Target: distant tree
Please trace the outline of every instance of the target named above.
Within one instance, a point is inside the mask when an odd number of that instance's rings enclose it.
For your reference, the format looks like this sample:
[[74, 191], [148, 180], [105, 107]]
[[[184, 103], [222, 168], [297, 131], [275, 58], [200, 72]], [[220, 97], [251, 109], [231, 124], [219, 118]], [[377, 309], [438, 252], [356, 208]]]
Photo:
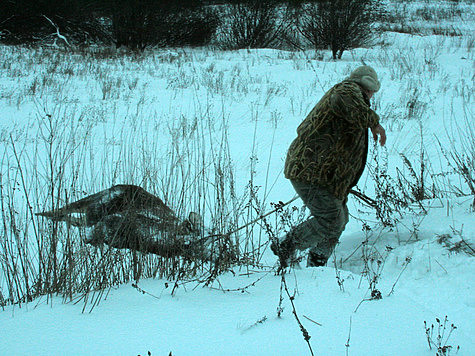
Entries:
[[224, 9], [224, 15], [225, 19], [219, 35], [219, 42], [226, 48], [260, 48], [276, 46], [281, 39], [282, 34], [287, 30], [290, 24], [287, 14], [287, 4], [285, 1], [273, 0], [243, 0], [241, 1], [231, 1], [229, 5]]
[[212, 11], [204, 7], [202, 1], [196, 0], [103, 0], [108, 10], [112, 26], [112, 34], [117, 47], [124, 46], [134, 50], [144, 50], [147, 46], [188, 45], [202, 45], [209, 41], [217, 26], [217, 18]]
[[161, 26], [161, 30], [157, 34], [161, 40], [160, 44], [163, 46], [200, 46], [209, 44], [215, 33], [221, 21], [216, 11], [210, 8], [204, 7], [199, 7], [192, 9], [185, 9], [175, 12], [167, 18], [165, 26]]
[[199, 0], [0, 0], [0, 41], [8, 43], [26, 43], [52, 41], [58, 38], [58, 31], [72, 43], [82, 43], [88, 40], [114, 42], [118, 47], [125, 46], [134, 50], [142, 50], [149, 46], [161, 46], [202, 45], [208, 43], [215, 32], [219, 22], [213, 11]]
[[383, 4], [383, 0], [318, 0], [301, 4], [300, 15], [297, 22], [297, 27], [302, 36], [317, 48], [330, 48], [334, 59], [341, 59], [342, 55], [344, 51], [369, 44], [374, 32], [375, 27], [374, 24], [380, 19], [384, 12]]

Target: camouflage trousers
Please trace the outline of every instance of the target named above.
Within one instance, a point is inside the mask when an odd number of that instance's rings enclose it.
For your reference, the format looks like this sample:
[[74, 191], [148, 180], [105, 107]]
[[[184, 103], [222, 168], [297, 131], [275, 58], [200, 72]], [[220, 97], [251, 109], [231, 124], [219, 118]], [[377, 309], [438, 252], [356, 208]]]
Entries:
[[346, 199], [339, 199], [325, 189], [318, 186], [294, 181], [291, 182], [294, 188], [303, 201], [306, 206], [310, 211], [312, 217], [300, 224], [292, 228], [285, 239], [293, 241], [292, 245], [298, 250], [303, 250], [310, 248], [310, 254], [316, 254], [328, 259], [331, 255], [349, 219], [348, 209], [346, 205]]

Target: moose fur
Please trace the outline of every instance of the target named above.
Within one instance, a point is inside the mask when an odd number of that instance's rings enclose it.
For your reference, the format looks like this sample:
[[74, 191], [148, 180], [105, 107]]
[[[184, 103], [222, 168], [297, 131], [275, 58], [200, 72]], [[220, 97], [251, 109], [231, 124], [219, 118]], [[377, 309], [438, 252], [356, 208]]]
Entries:
[[96, 246], [106, 244], [115, 248], [132, 250], [160, 255], [164, 257], [180, 256], [190, 259], [208, 260], [211, 254], [209, 241], [199, 236], [202, 231], [201, 218], [197, 213], [190, 213], [188, 219], [181, 221], [175, 214], [162, 200], [138, 186], [132, 185], [116, 185], [110, 188], [91, 195], [56, 210], [41, 212], [36, 215], [56, 221], [64, 221], [74, 226], [86, 229], [87, 233], [86, 243]]

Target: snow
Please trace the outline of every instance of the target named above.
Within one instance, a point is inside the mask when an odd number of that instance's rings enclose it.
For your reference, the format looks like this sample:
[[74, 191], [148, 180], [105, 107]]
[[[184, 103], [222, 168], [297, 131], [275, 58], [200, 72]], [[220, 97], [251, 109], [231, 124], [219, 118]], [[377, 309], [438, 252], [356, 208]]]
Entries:
[[[60, 300], [54, 300], [51, 306], [42, 301], [29, 304], [27, 308], [10, 308], [1, 314], [4, 340], [9, 340], [0, 350], [4, 354], [27, 355], [65, 354], [78, 355], [146, 354], [149, 350], [154, 355], [168, 354], [171, 350], [174, 355], [297, 355], [310, 353], [292, 314], [289, 301], [285, 297], [282, 318], [277, 317], [276, 308], [278, 304], [281, 278], [270, 273], [244, 293], [228, 292], [207, 288], [178, 287], [173, 297], [163, 281], [151, 280], [142, 281], [139, 286], [154, 296], [143, 294], [127, 284], [111, 291], [106, 299], [90, 313], [81, 313], [81, 305], [62, 304]], [[379, 300], [360, 302], [368, 297], [366, 286], [359, 287], [360, 276], [342, 269], [345, 292], [340, 290], [335, 280], [335, 272], [331, 267], [296, 270], [285, 277], [292, 295], [296, 288], [295, 304], [303, 323], [311, 336], [312, 347], [316, 354], [329, 355], [345, 354], [347, 340], [350, 333], [349, 353], [356, 355], [430, 355], [425, 340], [423, 321], [434, 322], [435, 317], [443, 318], [445, 314], [459, 327], [450, 339], [451, 344], [461, 345], [460, 355], [470, 355], [475, 346], [473, 342], [473, 292], [470, 277], [474, 271], [474, 264], [462, 256], [439, 257], [447, 272], [444, 276], [437, 269], [430, 273], [426, 269], [427, 259], [415, 252], [416, 259], [397, 286], [393, 295]], [[225, 289], [244, 287], [261, 277], [263, 272], [257, 271], [249, 276], [224, 276], [219, 280]], [[398, 270], [396, 262], [392, 261], [384, 272], [382, 291], [387, 292]], [[405, 256], [406, 250], [395, 255]], [[307, 320], [303, 315], [322, 325]], [[414, 250], [425, 248], [415, 245]]]
[[[473, 244], [475, 233], [473, 196], [446, 193], [454, 185], [467, 195], [469, 187], [449, 168], [440, 148], [448, 150], [470, 140], [466, 127], [473, 124], [473, 33], [458, 37], [426, 36], [387, 32], [374, 47], [346, 51], [341, 61], [333, 62], [326, 51], [320, 61], [313, 51], [295, 52], [268, 49], [228, 51], [205, 49], [154, 50], [143, 57], [89, 58], [42, 49], [0, 47], [0, 103], [2, 119], [0, 125], [2, 184], [18, 181], [10, 142], [14, 141], [23, 163], [27, 183], [35, 194], [34, 210], [45, 207], [45, 193], [40, 191], [46, 175], [34, 174], [35, 168], [46, 173], [48, 148], [42, 138], [48, 137], [46, 113], [65, 121], [52, 121], [61, 133], [56, 155], [76, 158], [66, 166], [66, 175], [79, 175], [69, 201], [122, 182], [152, 187], [161, 198], [185, 216], [172, 192], [181, 190], [180, 182], [169, 182], [165, 177], [174, 177], [174, 168], [164, 162], [175, 157], [169, 147], [179, 147], [182, 160], [191, 159], [192, 165], [200, 166], [201, 151], [206, 162], [230, 156], [237, 193], [242, 194], [251, 177], [259, 189], [263, 211], [271, 210], [270, 202], [291, 200], [295, 193], [282, 173], [285, 154], [300, 122], [326, 90], [345, 77], [363, 61], [376, 69], [383, 85], [372, 101], [388, 134], [387, 148], [372, 147], [369, 157], [388, 158], [388, 173], [395, 179], [398, 170], [411, 179], [398, 154], [403, 153], [417, 168], [422, 147], [430, 164], [427, 180], [437, 187], [437, 196], [422, 202], [426, 215], [417, 204], [400, 218], [394, 229], [382, 228], [369, 208], [363, 208], [353, 196], [348, 203], [352, 217], [328, 266], [319, 268], [296, 268], [284, 276], [299, 318], [310, 335], [310, 343], [315, 355], [434, 355], [437, 350], [429, 349], [423, 322], [433, 324], [445, 318], [457, 326], [446, 343], [455, 347], [450, 354], [473, 355], [475, 348], [474, 258], [461, 248], [452, 251], [439, 241], [444, 235], [451, 246], [459, 242]], [[260, 268], [237, 268], [220, 276], [212, 285], [182, 280], [174, 290], [174, 280], [140, 279], [137, 289], [131, 282], [106, 290], [98, 305], [71, 302], [57, 296], [44, 296], [24, 305], [6, 305], [0, 313], [0, 355], [147, 355], [233, 355], [310, 355], [285, 290], [282, 294], [283, 312], [278, 316], [282, 278], [275, 274], [276, 257], [266, 248]], [[358, 186], [369, 196], [374, 196], [374, 183], [367, 169]], [[379, 267], [376, 289], [383, 295], [381, 300], [370, 300], [369, 279]], [[473, 16], [466, 15], [464, 25], [473, 28]], [[4, 270], [0, 276], [0, 291], [5, 294]], [[204, 216], [208, 225], [212, 219], [212, 205]], [[25, 201], [24, 192], [14, 194], [14, 201]], [[361, 218], [367, 221], [372, 230], [363, 232]], [[201, 206], [199, 199], [190, 197], [187, 204]], [[473, 13], [473, 4], [463, 3], [464, 11]], [[80, 150], [68, 151], [70, 142], [76, 142]], [[33, 239], [31, 228], [26, 234]]]

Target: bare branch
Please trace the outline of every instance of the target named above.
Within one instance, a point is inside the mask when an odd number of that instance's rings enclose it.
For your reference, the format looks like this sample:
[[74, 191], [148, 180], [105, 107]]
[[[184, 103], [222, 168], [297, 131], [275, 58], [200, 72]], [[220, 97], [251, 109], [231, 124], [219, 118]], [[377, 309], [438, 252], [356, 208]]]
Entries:
[[[60, 33], [59, 28], [54, 22], [45, 15], [42, 15], [51, 25], [55, 27], [56, 31], [56, 36], [65, 43], [67, 47], [72, 48], [72, 47], [65, 36]], [[55, 43], [56, 45], [56, 41], [55, 39]]]

